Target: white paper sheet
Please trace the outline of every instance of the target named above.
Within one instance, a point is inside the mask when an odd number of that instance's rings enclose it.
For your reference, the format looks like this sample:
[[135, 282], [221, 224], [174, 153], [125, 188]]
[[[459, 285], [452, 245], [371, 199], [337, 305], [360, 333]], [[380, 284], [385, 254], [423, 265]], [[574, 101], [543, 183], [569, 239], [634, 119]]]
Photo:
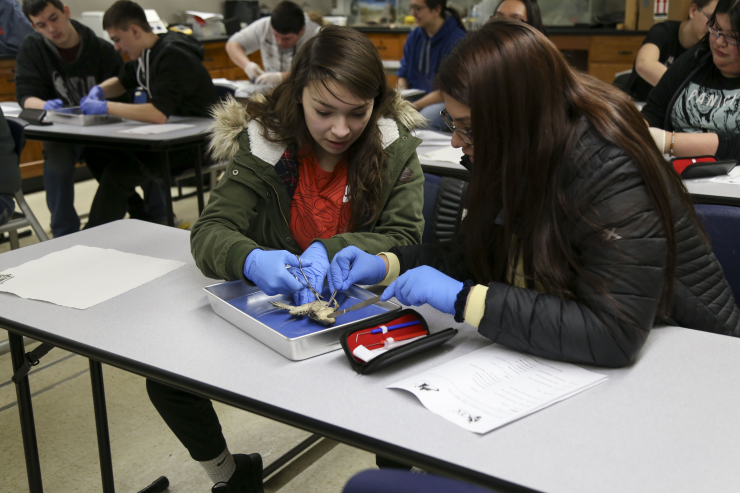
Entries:
[[24, 298], [44, 301], [71, 308], [86, 309], [121, 294], [183, 266], [185, 262], [161, 259], [122, 252], [115, 250], [78, 245], [0, 272], [0, 291], [15, 294]]
[[463, 151], [458, 148], [454, 148], [450, 146], [445, 148], [423, 154], [419, 158], [432, 161], [447, 162], [458, 164], [463, 156]]
[[437, 131], [427, 130], [417, 130], [419, 129], [413, 131], [413, 135], [418, 138], [422, 139], [424, 141], [422, 145], [435, 145], [439, 146], [446, 145], [451, 145], [452, 134]]
[[4, 116], [17, 117], [22, 110], [20, 106], [17, 102], [0, 102], [0, 106], [2, 109]]
[[426, 91], [419, 89], [402, 89], [401, 92], [402, 97], [405, 98], [413, 97], [413, 96], [426, 94]]
[[137, 126], [130, 129], [118, 131], [120, 133], [146, 135], [150, 135], [161, 134], [184, 129], [194, 127], [194, 125], [188, 124], [156, 124], [154, 125], [149, 125]]
[[427, 409], [470, 431], [483, 434], [563, 400], [606, 380], [606, 376], [588, 371], [571, 364], [553, 361], [520, 353], [493, 344], [426, 372], [388, 386], [392, 388], [406, 390], [416, 395]]

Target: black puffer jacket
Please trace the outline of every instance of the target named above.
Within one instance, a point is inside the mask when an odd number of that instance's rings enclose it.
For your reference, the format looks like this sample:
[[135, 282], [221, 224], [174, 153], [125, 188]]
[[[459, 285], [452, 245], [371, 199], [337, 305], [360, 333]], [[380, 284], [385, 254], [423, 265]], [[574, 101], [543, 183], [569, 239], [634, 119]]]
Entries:
[[[582, 221], [572, 224], [574, 235], [573, 247], [586, 271], [604, 281], [616, 305], [598, 292], [585, 279], [575, 278], [575, 300], [563, 300], [556, 296], [497, 282], [489, 283], [484, 315], [479, 326], [480, 333], [494, 341], [512, 349], [562, 361], [603, 366], [618, 367], [631, 363], [643, 345], [655, 320], [664, 277], [666, 250], [665, 235], [645, 188], [644, 182], [632, 160], [619, 148], [605, 141], [585, 122], [580, 129], [580, 141], [576, 151], [583, 154], [585, 164], [574, 169], [568, 192], [572, 197], [580, 197], [579, 206], [587, 218], [602, 225], [597, 231]], [[675, 296], [670, 320], [658, 322], [740, 337], [740, 313], [719, 264], [683, 206], [677, 201], [673, 204], [678, 250]], [[399, 247], [391, 250], [400, 260], [402, 272], [421, 265], [429, 265], [459, 280], [474, 279], [464, 263], [464, 236], [459, 236], [456, 240], [440, 244]]]

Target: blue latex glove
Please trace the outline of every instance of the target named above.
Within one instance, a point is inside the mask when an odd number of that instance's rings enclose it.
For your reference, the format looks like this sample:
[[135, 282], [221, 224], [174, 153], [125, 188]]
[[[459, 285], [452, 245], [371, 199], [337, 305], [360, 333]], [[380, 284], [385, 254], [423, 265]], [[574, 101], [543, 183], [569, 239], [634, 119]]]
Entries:
[[378, 256], [369, 254], [354, 246], [350, 246], [343, 249], [334, 256], [331, 263], [329, 281], [329, 285], [332, 292], [335, 288], [340, 291], [344, 291], [354, 284], [372, 285], [376, 284], [384, 279], [386, 275], [386, 269], [385, 262]]
[[95, 85], [89, 92], [86, 98], [85, 99], [102, 101], [106, 99], [105, 96], [104, 92], [100, 86], [99, 85]]
[[[311, 284], [316, 291], [320, 293], [322, 292], [325, 280], [330, 266], [326, 249], [321, 242], [313, 242], [304, 252], [301, 256], [303, 271]], [[297, 305], [308, 303], [316, 300], [314, 293], [306, 286], [303, 290], [294, 292], [294, 300]], [[299, 269], [291, 269], [291, 273], [303, 282], [303, 276]], [[310, 262], [310, 267], [306, 267], [308, 262]]]
[[63, 103], [61, 99], [53, 99], [51, 100], [47, 100], [43, 107], [44, 110], [48, 111], [57, 109], [62, 107]]
[[107, 101], [103, 101], [93, 100], [88, 98], [80, 104], [81, 112], [86, 115], [103, 115], [108, 113], [107, 105]]
[[423, 266], [409, 270], [388, 286], [381, 296], [383, 302], [395, 296], [403, 305], [418, 306], [426, 303], [440, 311], [454, 315], [455, 311], [454, 305], [458, 294], [462, 290], [464, 283], [457, 281], [429, 266]]
[[[244, 269], [245, 277], [253, 282], [267, 295], [286, 294], [304, 289], [304, 285], [300, 282], [286, 269], [286, 265], [293, 267], [298, 267], [298, 260], [296, 256], [284, 250], [265, 251], [260, 249], [255, 249], [248, 256], [245, 262]], [[304, 271], [306, 266], [311, 263], [303, 260]]]

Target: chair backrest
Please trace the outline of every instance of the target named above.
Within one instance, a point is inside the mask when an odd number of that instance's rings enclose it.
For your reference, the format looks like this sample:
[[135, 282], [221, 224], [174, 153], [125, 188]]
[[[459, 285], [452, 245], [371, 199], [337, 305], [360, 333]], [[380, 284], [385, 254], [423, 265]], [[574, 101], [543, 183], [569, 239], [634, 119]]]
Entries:
[[26, 143], [26, 140], [24, 132], [24, 124], [12, 118], [7, 118], [8, 126], [9, 124], [10, 131], [15, 143], [14, 151], [15, 151], [20, 163], [20, 155], [24, 148]]
[[422, 239], [422, 243], [430, 243], [433, 230], [434, 208], [441, 178], [439, 176], [426, 173], [424, 175], [425, 180], [424, 185], [424, 196], [423, 215], [425, 222]]
[[424, 198], [423, 214], [425, 221], [422, 243], [429, 243], [449, 241], [459, 230], [462, 221], [463, 205], [468, 185], [466, 181], [450, 177], [441, 177], [425, 173]]
[[220, 100], [226, 100], [227, 96], [232, 95], [230, 96], [234, 96], [236, 92], [234, 88], [226, 86], [216, 84], [214, 86], [216, 90], [218, 96]]
[[713, 252], [721, 265], [727, 280], [732, 290], [736, 300], [740, 300], [740, 207], [720, 205], [697, 204], [695, 208], [699, 218], [710, 239]]

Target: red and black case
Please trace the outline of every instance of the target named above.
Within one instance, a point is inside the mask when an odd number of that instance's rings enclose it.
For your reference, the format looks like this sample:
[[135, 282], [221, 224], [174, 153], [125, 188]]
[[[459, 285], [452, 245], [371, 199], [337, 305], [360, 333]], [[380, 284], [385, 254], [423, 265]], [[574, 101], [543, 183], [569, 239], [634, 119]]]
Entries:
[[[368, 374], [392, 364], [442, 344], [446, 342], [458, 333], [457, 329], [449, 328], [434, 334], [430, 333], [427, 323], [419, 313], [412, 309], [404, 309], [400, 311], [390, 312], [374, 318], [370, 321], [362, 321], [351, 325], [340, 335], [340, 342], [352, 368], [361, 374]], [[366, 346], [373, 343], [382, 342], [389, 337], [397, 338], [406, 335], [410, 335], [420, 333], [426, 334], [423, 338], [392, 349], [367, 362], [355, 357], [353, 351], [361, 344]], [[419, 324], [390, 331], [387, 333], [357, 335], [362, 332], [367, 332], [380, 327], [381, 325], [390, 326], [419, 320]]]
[[729, 173], [737, 164], [737, 160], [727, 160], [717, 161], [714, 156], [699, 156], [695, 157], [684, 157], [671, 159], [671, 163], [676, 171], [683, 179], [691, 179], [718, 176]]

